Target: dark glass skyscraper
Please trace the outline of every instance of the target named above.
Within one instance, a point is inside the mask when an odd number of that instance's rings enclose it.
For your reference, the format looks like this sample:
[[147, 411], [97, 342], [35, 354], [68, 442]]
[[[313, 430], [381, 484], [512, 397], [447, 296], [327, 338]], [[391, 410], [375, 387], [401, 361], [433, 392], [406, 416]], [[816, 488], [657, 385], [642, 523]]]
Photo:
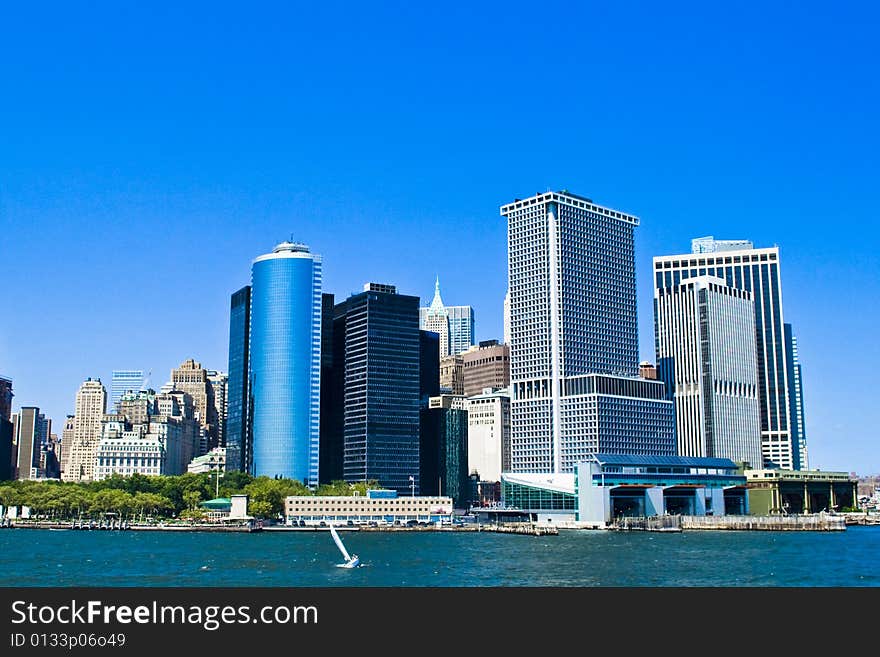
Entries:
[[249, 385], [253, 406], [250, 414], [253, 446], [252, 471], [256, 476], [285, 477], [301, 481], [310, 486], [318, 486], [319, 473], [320, 372], [321, 358], [322, 260], [302, 244], [284, 242], [275, 247], [272, 253], [254, 259], [252, 270], [249, 352]]
[[226, 469], [232, 470], [251, 472], [251, 457], [249, 423], [249, 394], [248, 377], [251, 286], [245, 286], [231, 296], [230, 313], [226, 435]]
[[335, 296], [325, 292], [322, 296], [321, 359], [321, 400], [319, 465], [320, 483], [329, 483], [343, 479], [344, 423], [345, 345], [344, 321], [338, 323], [338, 330], [334, 330], [334, 316]]
[[420, 472], [419, 460], [420, 342], [418, 297], [397, 294], [394, 286], [367, 284], [364, 292], [352, 296], [335, 306], [333, 324], [334, 376], [343, 376], [341, 397], [335, 397], [336, 412], [342, 404], [343, 440], [343, 476], [346, 481], [355, 482], [376, 479], [383, 486], [405, 494], [419, 492]]
[[787, 323], [784, 325], [788, 376], [790, 383], [789, 406], [789, 417], [791, 418], [792, 436], [793, 465], [795, 470], [804, 470], [809, 469], [805, 427], [803, 393], [802, 372], [798, 356], [797, 339], [794, 335], [791, 324]]

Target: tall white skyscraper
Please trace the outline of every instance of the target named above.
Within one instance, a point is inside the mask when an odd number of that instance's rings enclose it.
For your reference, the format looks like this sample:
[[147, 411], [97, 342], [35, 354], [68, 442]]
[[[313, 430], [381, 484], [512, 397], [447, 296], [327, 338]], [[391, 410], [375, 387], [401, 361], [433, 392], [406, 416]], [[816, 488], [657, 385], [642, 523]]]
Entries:
[[117, 405], [123, 395], [128, 391], [139, 392], [142, 388], [145, 378], [145, 374], [143, 370], [113, 370], [112, 373], [109, 405], [110, 411], [115, 414]]
[[755, 308], [755, 333], [763, 459], [765, 467], [800, 469], [799, 438], [793, 434], [791, 414], [793, 387], [789, 365], [791, 349], [787, 348], [784, 325], [779, 248], [727, 248], [738, 242], [748, 244], [745, 240], [724, 242], [701, 237], [693, 247], [695, 253], [654, 257], [655, 289], [675, 288], [687, 279], [702, 276], [715, 276], [724, 280], [727, 286], [752, 292]]
[[440, 334], [440, 359], [446, 356], [460, 354], [474, 345], [474, 313], [471, 306], [444, 306], [440, 293], [439, 277], [435, 282], [435, 293], [430, 306], [419, 308], [420, 329]]
[[676, 287], [654, 289], [655, 335], [658, 377], [666, 383], [667, 397], [675, 403], [678, 454], [684, 456], [727, 458], [738, 462], [747, 461], [752, 468], [761, 468], [762, 459], [757, 377], [757, 361], [754, 330], [754, 303], [750, 292], [728, 287], [723, 280], [715, 277], [704, 276], [686, 279]]
[[508, 262], [510, 309], [511, 377], [511, 471], [529, 473], [573, 473], [576, 464], [598, 453], [671, 455], [675, 453], [673, 405], [664, 399], [663, 382], [639, 379], [634, 246], [634, 228], [640, 223], [637, 217], [597, 205], [590, 200], [565, 192], [548, 192], [502, 206], [500, 213], [508, 219]]
[[100, 379], [87, 379], [79, 388], [76, 397], [74, 420], [73, 439], [70, 449], [68, 470], [61, 477], [66, 481], [92, 481], [94, 477], [95, 458], [101, 437], [101, 423], [107, 407], [107, 393]]
[[508, 289], [505, 295], [503, 306], [503, 342], [509, 345], [511, 337], [510, 334], [510, 294]]

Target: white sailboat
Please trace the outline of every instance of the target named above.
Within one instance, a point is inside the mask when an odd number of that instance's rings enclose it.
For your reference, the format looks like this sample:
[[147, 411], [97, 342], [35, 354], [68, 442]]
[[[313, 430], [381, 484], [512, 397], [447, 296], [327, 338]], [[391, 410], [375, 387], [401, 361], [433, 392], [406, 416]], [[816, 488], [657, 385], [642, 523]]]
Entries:
[[344, 568], [354, 568], [360, 566], [360, 561], [358, 555], [349, 555], [341, 539], [335, 529], [334, 525], [330, 522], [330, 531], [336, 544], [343, 556], [345, 562], [340, 564], [336, 564], [337, 567]]

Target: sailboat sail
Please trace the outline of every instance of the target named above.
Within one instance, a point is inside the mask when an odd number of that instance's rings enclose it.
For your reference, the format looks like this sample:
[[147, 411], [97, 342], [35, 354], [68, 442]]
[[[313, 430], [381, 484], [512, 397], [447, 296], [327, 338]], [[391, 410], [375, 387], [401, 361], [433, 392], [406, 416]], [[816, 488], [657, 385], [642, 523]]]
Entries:
[[341, 552], [346, 562], [350, 561], [351, 558], [343, 544], [340, 538], [333, 525], [330, 523], [330, 530], [334, 540], [337, 546]]

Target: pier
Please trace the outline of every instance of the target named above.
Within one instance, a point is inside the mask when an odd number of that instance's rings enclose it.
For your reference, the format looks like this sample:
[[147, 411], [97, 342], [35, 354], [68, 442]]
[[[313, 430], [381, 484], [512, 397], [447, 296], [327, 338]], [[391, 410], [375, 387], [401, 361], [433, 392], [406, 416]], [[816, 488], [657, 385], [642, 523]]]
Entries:
[[752, 516], [735, 515], [719, 516], [689, 516], [683, 515], [640, 517], [624, 517], [616, 520], [607, 527], [611, 530], [622, 531], [645, 531], [678, 532], [685, 530], [719, 530], [742, 531], [752, 530], [767, 531], [843, 531], [850, 522], [842, 515], [820, 514]]
[[843, 515], [835, 515], [823, 513], [799, 515], [741, 516], [681, 516], [681, 528], [688, 530], [749, 530], [778, 531], [842, 531], [846, 529], [845, 519]]

